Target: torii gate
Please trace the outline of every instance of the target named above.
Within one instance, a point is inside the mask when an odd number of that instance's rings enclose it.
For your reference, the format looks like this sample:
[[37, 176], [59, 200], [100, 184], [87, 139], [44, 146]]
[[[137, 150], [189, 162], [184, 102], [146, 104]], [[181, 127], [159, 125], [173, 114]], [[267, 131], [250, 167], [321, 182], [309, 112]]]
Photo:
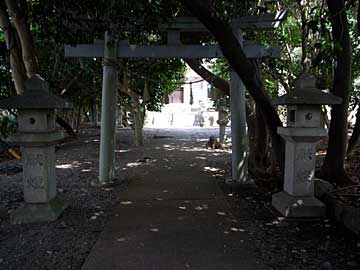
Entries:
[[[194, 17], [181, 17], [175, 19], [173, 23], [160, 25], [159, 30], [166, 31], [168, 35], [168, 41], [166, 45], [131, 45], [126, 41], [116, 42], [111, 32], [106, 32], [104, 43], [74, 45], [65, 45], [65, 57], [104, 58], [103, 65], [102, 104], [101, 117], [101, 132], [99, 174], [98, 184], [105, 184], [113, 179], [115, 170], [115, 145], [117, 90], [117, 70], [112, 64], [118, 58], [224, 58], [218, 45], [185, 45], [180, 42], [180, 32], [208, 32], [205, 26]], [[251, 183], [247, 175], [247, 165], [248, 149], [245, 104], [245, 86], [235, 72], [232, 70], [230, 82], [230, 99], [232, 148], [232, 179], [229, 184]], [[280, 49], [276, 46], [269, 46], [257, 45], [250, 41], [243, 41], [242, 30], [269, 30], [277, 28], [287, 15], [287, 11], [282, 11], [275, 14], [267, 14], [256, 16], [247, 16], [238, 18], [232, 21], [232, 28], [248, 58], [256, 59], [267, 58], [280, 58]]]

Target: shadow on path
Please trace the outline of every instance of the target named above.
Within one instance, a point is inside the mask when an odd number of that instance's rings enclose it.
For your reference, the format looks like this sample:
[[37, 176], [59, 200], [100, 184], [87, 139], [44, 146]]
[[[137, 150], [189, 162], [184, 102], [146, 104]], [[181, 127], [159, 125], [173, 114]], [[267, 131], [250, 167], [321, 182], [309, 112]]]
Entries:
[[199, 270], [266, 269], [258, 260], [246, 228], [242, 227], [242, 218], [246, 219], [246, 210], [243, 217], [235, 217], [221, 189], [212, 174], [221, 169], [208, 167], [207, 157], [220, 153], [204, 149], [205, 143], [200, 140], [176, 137], [172, 139], [160, 139], [152, 140], [146, 144], [152, 146], [142, 149], [145, 159], [126, 165], [134, 168], [134, 177], [129, 183], [128, 188], [119, 194], [120, 202], [114, 209], [113, 216], [95, 245], [82, 268], [84, 270], [112, 269], [141, 270], [161, 270], [194, 269]]

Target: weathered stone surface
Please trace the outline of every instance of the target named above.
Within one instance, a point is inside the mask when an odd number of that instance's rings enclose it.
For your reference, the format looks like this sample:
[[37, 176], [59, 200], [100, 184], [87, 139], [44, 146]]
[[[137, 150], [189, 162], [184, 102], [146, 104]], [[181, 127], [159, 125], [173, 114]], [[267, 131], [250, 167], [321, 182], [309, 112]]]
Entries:
[[314, 192], [314, 186], [313, 181], [315, 170], [315, 145], [312, 143], [295, 143], [286, 141], [285, 167], [284, 186], [284, 190], [289, 194], [295, 196], [312, 196]]
[[283, 191], [272, 195], [272, 204], [283, 216], [288, 217], [300, 218], [305, 217], [321, 217], [325, 216], [326, 212], [326, 207], [324, 204], [314, 197], [308, 196], [309, 197], [301, 196], [292, 196], [287, 193]]
[[296, 105], [313, 104], [311, 105], [340, 104], [342, 101], [342, 99], [336, 96], [322, 91], [316, 88], [316, 80], [315, 76], [305, 72], [297, 78], [294, 82], [294, 90], [280, 97], [276, 98], [273, 102], [273, 104], [278, 105]]
[[321, 105], [330, 104], [337, 104], [341, 103], [341, 99], [333, 95], [325, 93], [315, 87], [316, 79], [312, 74], [305, 72], [294, 81], [294, 90], [276, 99], [274, 103], [275, 104], [288, 106], [287, 115], [287, 127], [278, 127], [277, 132], [286, 142], [284, 182], [284, 191], [273, 195], [272, 205], [285, 216], [298, 217], [320, 217], [325, 215], [325, 205], [319, 201], [314, 196], [314, 180], [316, 161], [316, 143], [322, 138], [327, 136], [327, 131], [320, 127], [321, 115]]
[[24, 196], [25, 204], [12, 213], [12, 223], [23, 223], [55, 220], [63, 210], [62, 204], [55, 200], [56, 194], [55, 151], [54, 146], [63, 137], [62, 133], [57, 130], [55, 108], [70, 108], [72, 105], [65, 100], [49, 93], [48, 83], [38, 75], [36, 75], [25, 82], [25, 91], [23, 94], [0, 101], [0, 108], [9, 109], [18, 109], [18, 122], [19, 126], [17, 132], [10, 139], [11, 141], [21, 145], [23, 172]]
[[24, 197], [25, 202], [30, 203], [45, 203], [53, 199], [56, 195], [56, 185], [55, 162], [55, 151], [54, 146], [42, 148], [40, 147], [29, 148], [31, 147], [26, 147], [22, 148], [23, 160], [23, 167]]
[[321, 128], [313, 128], [293, 127], [278, 127], [277, 130], [278, 134], [287, 141], [296, 142], [313, 142], [313, 143], [318, 141], [322, 138], [327, 136], [327, 132], [325, 129]]
[[57, 197], [47, 203], [26, 203], [21, 206], [11, 213], [10, 220], [12, 224], [19, 224], [39, 222], [53, 221], [57, 219], [61, 214], [67, 206], [67, 205], [62, 199]]
[[49, 93], [48, 88], [46, 81], [39, 76], [35, 76], [25, 82], [26, 87], [25, 92], [21, 95], [17, 95], [0, 101], [0, 108], [7, 109], [12, 109], [16, 108], [21, 109], [32, 109], [30, 110], [39, 109], [52, 109], [59, 108], [57, 109], [69, 108], [73, 107], [72, 103], [65, 100], [53, 94]]

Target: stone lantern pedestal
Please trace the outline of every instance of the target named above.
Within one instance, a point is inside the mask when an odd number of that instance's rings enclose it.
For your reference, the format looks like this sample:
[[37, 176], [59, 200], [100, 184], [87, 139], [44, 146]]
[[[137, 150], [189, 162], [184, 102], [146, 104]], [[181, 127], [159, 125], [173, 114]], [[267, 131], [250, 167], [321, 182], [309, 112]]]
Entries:
[[36, 76], [26, 81], [24, 94], [16, 96], [0, 101], [0, 108], [7, 109], [18, 109], [18, 129], [16, 134], [9, 139], [21, 146], [23, 171], [24, 199], [25, 203], [17, 209], [11, 213], [10, 219], [13, 224], [48, 221], [56, 220], [65, 208], [65, 204], [56, 196], [55, 150], [55, 144], [59, 142], [63, 137], [62, 133], [57, 130], [56, 123], [56, 118], [55, 109], [71, 108], [71, 104], [60, 98], [49, 93], [48, 84], [41, 78]]
[[328, 104], [337, 104], [341, 103], [341, 99], [333, 95], [325, 93], [315, 87], [315, 77], [304, 72], [294, 83], [295, 89], [287, 94], [276, 99], [274, 105], [287, 105], [287, 126], [278, 128], [277, 132], [286, 142], [284, 182], [284, 191], [272, 195], [272, 204], [284, 217], [320, 217], [325, 215], [326, 211], [326, 206], [314, 196], [314, 182], [316, 159], [316, 146], [318, 141], [327, 136], [327, 130], [320, 127], [321, 111], [321, 105]]

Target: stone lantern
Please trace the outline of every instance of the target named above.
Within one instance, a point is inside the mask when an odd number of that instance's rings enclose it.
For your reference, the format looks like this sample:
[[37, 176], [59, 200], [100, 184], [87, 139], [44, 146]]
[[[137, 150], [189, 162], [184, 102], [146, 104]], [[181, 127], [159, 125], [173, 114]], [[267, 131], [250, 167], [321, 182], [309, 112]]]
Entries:
[[20, 145], [22, 153], [24, 204], [11, 213], [11, 222], [15, 224], [56, 220], [65, 208], [65, 204], [56, 196], [55, 150], [55, 144], [59, 142], [63, 137], [62, 133], [56, 128], [56, 118], [55, 109], [71, 108], [72, 104], [50, 93], [47, 82], [37, 75], [25, 82], [25, 92], [21, 95], [11, 97], [0, 101], [0, 108], [7, 109], [17, 109], [18, 113], [18, 130], [9, 140]]
[[303, 73], [299, 78], [294, 81], [294, 90], [276, 99], [273, 103], [276, 105], [283, 105], [287, 106], [287, 123], [286, 127], [278, 127], [277, 133], [286, 141], [284, 184], [284, 191], [272, 195], [272, 205], [283, 215], [287, 217], [320, 217], [325, 215], [326, 208], [324, 204], [314, 197], [314, 179], [316, 160], [316, 145], [318, 141], [327, 136], [327, 130], [321, 127], [321, 105], [341, 104], [342, 99], [331, 94], [325, 93], [315, 87], [316, 78], [308, 73]]

